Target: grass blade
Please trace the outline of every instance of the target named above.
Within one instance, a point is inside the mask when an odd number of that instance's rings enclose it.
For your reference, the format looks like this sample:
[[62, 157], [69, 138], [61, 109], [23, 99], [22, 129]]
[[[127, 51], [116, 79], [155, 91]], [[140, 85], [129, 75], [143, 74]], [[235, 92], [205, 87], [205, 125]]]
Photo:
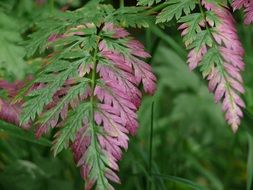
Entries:
[[151, 109], [151, 114], [150, 129], [150, 138], [149, 142], [150, 140], [149, 145], [149, 156], [148, 171], [149, 176], [148, 181], [148, 190], [151, 190], [152, 186], [152, 157], [153, 141], [153, 133], [154, 117], [154, 102], [152, 102]]
[[203, 187], [190, 180], [183, 178], [175, 176], [168, 175], [158, 174], [153, 174], [153, 176], [157, 178], [161, 178], [167, 180], [177, 183], [184, 185], [192, 189], [197, 190], [205, 190], [207, 189]]
[[248, 135], [248, 150], [249, 148], [248, 153], [247, 168], [247, 190], [251, 190], [253, 177], [253, 136], [249, 134]]

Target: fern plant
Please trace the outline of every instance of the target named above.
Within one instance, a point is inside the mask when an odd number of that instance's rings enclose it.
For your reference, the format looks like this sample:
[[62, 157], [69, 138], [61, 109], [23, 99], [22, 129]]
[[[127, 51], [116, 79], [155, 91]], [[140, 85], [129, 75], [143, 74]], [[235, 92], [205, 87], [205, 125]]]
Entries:
[[[46, 49], [53, 51], [49, 54], [48, 62], [40, 73], [35, 78], [27, 94], [27, 99], [23, 106], [23, 112], [20, 123], [27, 123], [31, 120], [36, 120], [36, 136], [39, 137], [51, 128], [59, 128], [52, 147], [54, 155], [58, 154], [61, 150], [70, 146], [77, 164], [81, 169], [82, 176], [86, 181], [86, 189], [91, 189], [95, 183], [97, 189], [113, 189], [108, 180], [119, 183], [119, 179], [115, 173], [118, 169], [117, 161], [121, 158], [122, 148], [127, 149], [128, 145], [128, 133], [135, 135], [138, 125], [136, 111], [138, 110], [143, 92], [139, 89], [142, 85], [144, 92], [153, 94], [155, 90], [155, 83], [156, 79], [149, 65], [142, 60], [150, 56], [144, 49], [143, 45], [131, 37], [126, 30], [118, 26], [118, 21], [122, 21], [113, 8], [105, 5], [97, 5], [95, 12], [85, 9], [66, 14], [59, 19], [53, 19], [43, 25], [44, 28], [33, 34], [31, 39], [33, 48], [36, 43], [41, 53]], [[123, 22], [127, 25], [139, 25], [130, 19], [130, 23]], [[49, 26], [54, 33], [43, 33]], [[127, 8], [124, 12], [131, 13], [131, 9]], [[33, 55], [36, 49], [31, 49]]]
[[[215, 102], [222, 101], [222, 108], [225, 113], [225, 117], [229, 124], [235, 132], [240, 124], [240, 119], [243, 115], [241, 108], [246, 107], [243, 101], [240, 97], [240, 93], [244, 93], [244, 89], [242, 85], [243, 81], [240, 72], [244, 67], [243, 58], [244, 52], [236, 31], [235, 22], [224, 1], [214, 0], [187, 1], [183, 0], [175, 0], [171, 1], [167, 1], [161, 4], [162, 10], [157, 16], [156, 21], [158, 23], [170, 22], [174, 17], [180, 25], [179, 28], [181, 31], [186, 48], [190, 50], [187, 61], [191, 70], [192, 70], [199, 66], [204, 78], [206, 78], [209, 82], [209, 90], [215, 94]], [[245, 6], [251, 7], [249, 1], [233, 1], [233, 7], [238, 8]], [[150, 5], [154, 3], [154, 1], [139, 1], [140, 4], [146, 5]], [[248, 7], [248, 14], [251, 19], [249, 11], [250, 12]], [[246, 23], [249, 23], [246, 17]]]
[[184, 41], [187, 47], [191, 50], [188, 57], [188, 62], [192, 70], [199, 65], [204, 77], [206, 77], [209, 81], [209, 90], [215, 93], [215, 102], [222, 101], [223, 103], [223, 111], [226, 112], [226, 119], [234, 131], [236, 131], [240, 123], [240, 117], [242, 117], [241, 107], [245, 107], [243, 100], [239, 97], [238, 93], [244, 93], [244, 89], [242, 85], [242, 78], [239, 71], [244, 68], [244, 64], [242, 58], [244, 51], [238, 38], [234, 24], [234, 21], [232, 16], [227, 9], [219, 6], [218, 4], [202, 1], [202, 4], [199, 4], [201, 13], [196, 13], [193, 15], [186, 16], [181, 18], [180, 22], [183, 23], [180, 28], [184, 37]]
[[[0, 69], [4, 68], [18, 78], [24, 78], [27, 62], [42, 56], [41, 67], [34, 76], [29, 78], [30, 83], [25, 86], [21, 80], [13, 85], [5, 81], [0, 81], [0, 87], [7, 92], [9, 99], [13, 99], [17, 91], [21, 91], [19, 96], [14, 100], [22, 99], [19, 103], [13, 104], [12, 102], [0, 99], [0, 119], [16, 125], [21, 125], [24, 129], [35, 127], [35, 136], [39, 138], [53, 129], [56, 131], [52, 148], [55, 156], [66, 148], [70, 148], [76, 163], [85, 181], [85, 189], [89, 190], [94, 188], [100, 190], [114, 189], [111, 182], [120, 183], [120, 180], [116, 173], [119, 169], [117, 161], [121, 159], [123, 150], [128, 148], [129, 135], [135, 135], [138, 127], [137, 112], [141, 104], [143, 93], [154, 94], [156, 87], [156, 78], [152, 71], [151, 66], [145, 62], [145, 58], [150, 58], [150, 54], [146, 52], [144, 46], [130, 35], [126, 28], [139, 28], [148, 27], [152, 24], [162, 25], [174, 21], [179, 24], [178, 29], [181, 33], [182, 39], [187, 50], [189, 50], [187, 62], [191, 71], [199, 66], [203, 78], [207, 79], [209, 91], [214, 93], [215, 103], [221, 102], [225, 118], [235, 133], [240, 125], [245, 103], [241, 97], [244, 92], [243, 81], [241, 72], [244, 68], [244, 51], [239, 39], [230, 5], [236, 10], [243, 8], [245, 13], [245, 25], [253, 22], [253, 6], [252, 1], [244, 0], [234, 0], [230, 2], [219, 0], [139, 0], [136, 7], [124, 7], [122, 1], [120, 8], [116, 9], [111, 5], [104, 4], [99, 0], [88, 1], [85, 6], [74, 11], [56, 11], [51, 7], [51, 16], [45, 15], [39, 20], [34, 21], [23, 34], [17, 31], [9, 33], [13, 28], [6, 28], [1, 19], [11, 21], [11, 17], [4, 12], [0, 12], [0, 27], [5, 29], [0, 30], [0, 40], [4, 46], [0, 48], [0, 52], [8, 52], [0, 55]], [[27, 41], [26, 52], [27, 56], [24, 60], [25, 49], [18, 43], [27, 33], [31, 33]], [[36, 1], [36, 6], [43, 6], [47, 1]], [[5, 68], [6, 62], [10, 63]]]

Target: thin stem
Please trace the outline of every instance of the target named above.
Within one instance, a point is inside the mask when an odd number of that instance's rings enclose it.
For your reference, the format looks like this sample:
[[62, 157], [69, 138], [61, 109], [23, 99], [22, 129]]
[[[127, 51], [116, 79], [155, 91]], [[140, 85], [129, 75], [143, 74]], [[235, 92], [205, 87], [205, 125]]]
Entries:
[[151, 114], [150, 129], [149, 149], [149, 156], [148, 171], [149, 178], [148, 179], [148, 190], [151, 190], [152, 186], [152, 161], [153, 153], [152, 155], [153, 143], [153, 134], [154, 118], [154, 102], [153, 100], [151, 107]]
[[101, 163], [99, 155], [100, 154], [98, 150], [98, 143], [96, 138], [96, 134], [95, 117], [95, 99], [94, 92], [96, 85], [96, 74], [97, 60], [94, 64], [94, 69], [92, 71], [92, 92], [90, 101], [91, 101], [91, 136], [91, 146], [93, 146], [94, 147], [96, 151], [95, 156], [95, 162], [97, 166], [99, 174], [98, 175], [99, 180], [101, 181], [104, 187], [106, 187], [102, 172]]
[[124, 6], [124, 0], [120, 0], [120, 8], [123, 8]]
[[149, 14], [153, 14], [159, 11], [160, 11], [166, 7], [168, 5], [166, 3], [162, 3], [158, 5], [153, 8], [150, 9], [146, 12]]
[[49, 4], [50, 2], [50, 10], [52, 14], [54, 11], [54, 0], [50, 0]]
[[161, 38], [157, 38], [154, 42], [154, 44], [152, 46], [150, 51], [149, 51], [152, 56], [148, 59], [147, 60], [147, 64], [148, 62], [151, 66], [154, 57], [155, 57], [157, 51], [160, 43], [161, 42]]
[[[91, 90], [92, 94], [91, 99], [94, 100], [94, 96], [93, 96], [96, 85], [96, 72], [97, 64], [96, 55], [95, 55], [93, 67], [91, 79]], [[93, 53], [96, 54], [97, 54], [97, 52]]]
[[[98, 168], [100, 173], [101, 171], [100, 166], [100, 162], [98, 157], [97, 154], [98, 154], [97, 147], [96, 133], [95, 124], [95, 98], [94, 93], [96, 85], [96, 75], [97, 61], [96, 59], [97, 49], [94, 54], [94, 61], [92, 73], [91, 80], [91, 95], [90, 99], [91, 103], [91, 116], [90, 114], [91, 122], [91, 135], [92, 143], [91, 141], [92, 146], [96, 149], [95, 160], [96, 163]], [[101, 172], [98, 177], [102, 182], [104, 184], [103, 178]]]
[[[103, 171], [101, 167], [101, 162], [100, 153], [98, 150], [98, 141], [96, 135], [95, 115], [95, 108], [96, 98], [94, 94], [94, 93], [96, 86], [96, 73], [98, 61], [97, 56], [98, 50], [98, 46], [99, 40], [97, 43], [97, 47], [94, 52], [93, 57], [93, 67], [91, 77], [91, 94], [90, 98], [91, 106], [90, 120], [91, 130], [91, 146], [92, 146], [96, 149], [95, 158], [94, 162], [96, 163], [98, 169], [99, 175], [98, 173], [98, 178], [102, 183], [103, 187], [106, 187], [106, 183], [104, 180], [103, 173], [102, 173]], [[101, 25], [101, 27], [98, 31], [98, 36], [102, 27]]]

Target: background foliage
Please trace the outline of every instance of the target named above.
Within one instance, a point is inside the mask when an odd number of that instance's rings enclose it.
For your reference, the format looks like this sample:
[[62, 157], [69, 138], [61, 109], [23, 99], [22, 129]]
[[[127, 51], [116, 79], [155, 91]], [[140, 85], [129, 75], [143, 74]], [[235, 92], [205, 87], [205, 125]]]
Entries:
[[[246, 51], [246, 68], [243, 74], [246, 87], [246, 93], [244, 97], [247, 107], [242, 125], [237, 134], [233, 134], [224, 121], [220, 106], [213, 103], [213, 96], [208, 92], [206, 83], [198, 72], [190, 72], [186, 63], [186, 52], [176, 25], [172, 24], [165, 26], [163, 31], [157, 26], [152, 26], [146, 30], [138, 29], [132, 30], [133, 35], [143, 42], [147, 50], [151, 53], [152, 57], [149, 61], [158, 77], [158, 88], [155, 96], [145, 98], [139, 111], [140, 128], [137, 137], [131, 139], [129, 149], [124, 155], [120, 165], [120, 177], [123, 184], [115, 189], [127, 190], [132, 189], [140, 190], [149, 188], [162, 190], [169, 189], [183, 190], [194, 189], [231, 190], [246, 189], [250, 190], [253, 172], [253, 138], [252, 134], [253, 94], [252, 86], [253, 82], [252, 74], [253, 70], [253, 40], [252, 26], [243, 25], [242, 14], [237, 11], [236, 16], [240, 38]], [[35, 140], [33, 134], [22, 130], [1, 121], [0, 126], [0, 190], [49, 190], [58, 189], [67, 190], [82, 189], [84, 181], [80, 178], [79, 171], [75, 166], [72, 156], [69, 151], [62, 152], [57, 158], [53, 158], [50, 149], [50, 135], [39, 140]], [[23, 78], [27, 74], [35, 72], [43, 60], [39, 59], [26, 59], [24, 45], [28, 32], [27, 29], [40, 19], [49, 14], [60, 9], [75, 9], [87, 3], [87, 1], [71, 0], [63, 0], [49, 1], [42, 4], [31, 0], [0, 0], [0, 71], [1, 77], [12, 81]], [[116, 7], [120, 6], [118, 1], [106, 1]], [[135, 5], [136, 1], [126, 1], [126, 5]], [[12, 50], [5, 53], [6, 46]], [[150, 151], [152, 147], [152, 155]]]

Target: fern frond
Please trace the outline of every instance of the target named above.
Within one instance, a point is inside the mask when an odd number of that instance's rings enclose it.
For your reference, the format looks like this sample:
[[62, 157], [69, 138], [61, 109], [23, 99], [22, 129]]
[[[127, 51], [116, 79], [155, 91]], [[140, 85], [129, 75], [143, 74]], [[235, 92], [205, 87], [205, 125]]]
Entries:
[[245, 16], [245, 21], [244, 19], [245, 24], [251, 24], [253, 21], [253, 2], [249, 0], [233, 0], [232, 4], [232, 8], [233, 6], [234, 10], [244, 8]]
[[[25, 123], [29, 121], [30, 119], [33, 120], [35, 119], [36, 115], [41, 114], [45, 106], [50, 103], [53, 99], [54, 94], [63, 86], [65, 82], [69, 77], [73, 76], [78, 68], [78, 66], [83, 62], [79, 61], [77, 61], [72, 63], [69, 67], [64, 70], [58, 71], [60, 72], [56, 75], [52, 73], [47, 73], [47, 69], [42, 75], [42, 76], [37, 78], [36, 82], [40, 83], [40, 84], [37, 89], [28, 94], [30, 100], [25, 103], [24, 102], [23, 113], [24, 113], [21, 118], [21, 123]], [[64, 62], [58, 61], [60, 62], [57, 62], [59, 68], [62, 69], [60, 66], [66, 62], [62, 61]]]
[[[78, 10], [74, 16], [73, 21], [67, 16], [68, 23], [62, 29], [53, 30], [53, 34], [47, 34], [42, 37], [38, 47], [42, 51], [46, 48], [51, 50], [52, 52], [48, 58], [48, 64], [38, 75], [34, 81], [32, 88], [28, 91], [27, 100], [24, 104], [22, 119], [23, 124], [31, 120], [36, 121], [38, 137], [47, 132], [51, 128], [58, 127], [59, 129], [54, 138], [53, 150], [55, 155], [65, 148], [71, 146], [77, 165], [81, 167], [82, 175], [86, 182], [86, 190], [90, 189], [95, 185], [97, 190], [114, 189], [108, 181], [121, 182], [115, 173], [118, 169], [117, 161], [121, 158], [122, 152], [122, 148], [127, 149], [128, 145], [128, 133], [135, 134], [138, 126], [137, 117], [137, 111], [140, 105], [142, 94], [143, 94], [139, 87], [143, 86], [143, 90], [150, 94], [154, 93], [156, 79], [149, 65], [142, 60], [150, 56], [144, 49], [143, 45], [138, 41], [133, 39], [125, 29], [115, 25], [121, 23], [123, 16], [119, 16], [120, 12], [116, 12], [110, 7], [98, 5], [99, 9], [97, 15], [101, 21], [93, 22], [88, 21], [78, 16], [85, 10]], [[133, 8], [125, 9], [122, 14], [133, 14]], [[134, 21], [126, 25], [138, 25], [139, 21]], [[103, 21], [112, 21], [107, 23]], [[115, 18], [111, 16], [115, 14]]]
[[206, 78], [209, 82], [209, 90], [214, 92], [216, 102], [221, 101], [223, 110], [226, 114], [225, 118], [231, 126], [234, 132], [237, 130], [240, 123], [240, 119], [243, 115], [241, 109], [245, 106], [239, 95], [240, 93], [244, 93], [244, 89], [242, 85], [242, 78], [240, 72], [243, 69], [244, 65], [242, 57], [244, 51], [237, 35], [233, 18], [229, 10], [217, 3], [210, 3], [204, 0], [202, 1], [204, 8], [200, 5], [201, 13], [192, 14], [184, 17], [179, 21], [183, 23], [179, 28], [181, 30], [184, 37], [184, 41], [190, 52], [188, 56], [188, 62], [191, 70], [199, 66], [204, 78]]

